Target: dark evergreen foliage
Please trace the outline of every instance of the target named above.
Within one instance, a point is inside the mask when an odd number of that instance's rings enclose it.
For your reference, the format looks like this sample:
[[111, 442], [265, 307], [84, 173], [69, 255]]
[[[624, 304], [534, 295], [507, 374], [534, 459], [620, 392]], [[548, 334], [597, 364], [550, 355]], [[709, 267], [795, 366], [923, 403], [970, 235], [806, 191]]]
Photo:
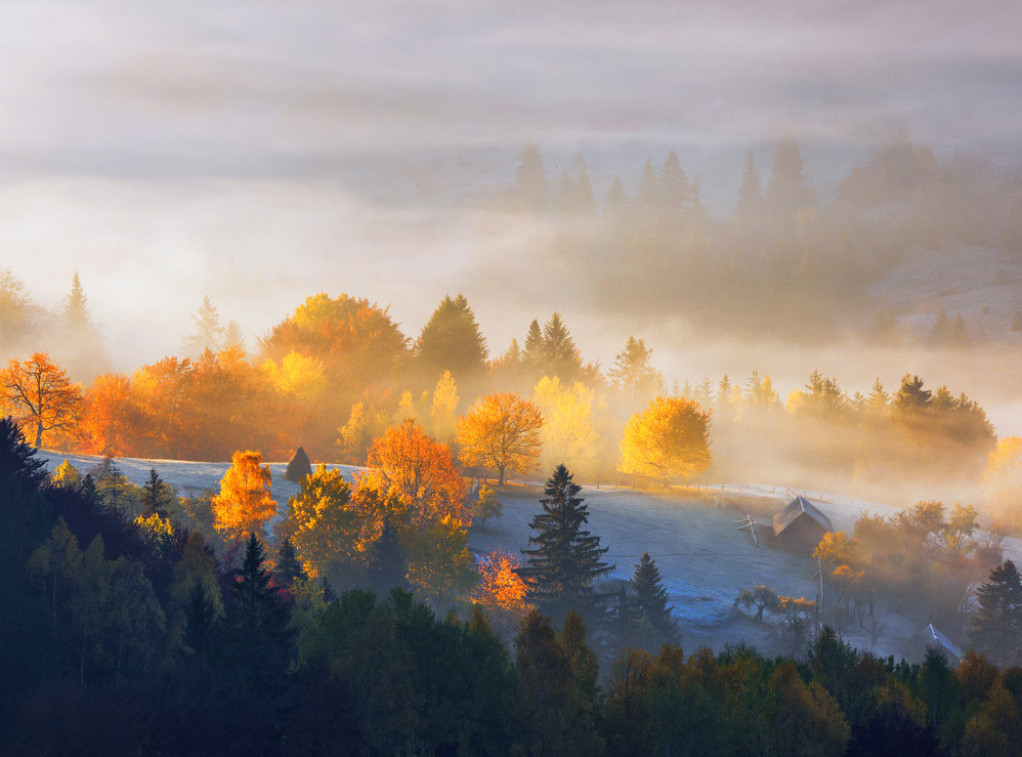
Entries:
[[480, 377], [485, 368], [487, 357], [486, 340], [482, 335], [473, 312], [464, 295], [460, 294], [453, 298], [446, 296], [438, 306], [423, 329], [417, 343], [417, 359], [425, 381], [435, 382], [446, 369], [459, 382]]
[[973, 618], [969, 634], [978, 650], [986, 654], [997, 664], [1019, 663], [1022, 655], [1022, 581], [1013, 561], [1007, 560], [1002, 564], [992, 569], [988, 580], [977, 589], [976, 596], [979, 607]]
[[296, 581], [308, 581], [308, 576], [298, 557], [297, 553], [290, 539], [285, 539], [278, 549], [278, 554], [274, 572], [275, 581], [284, 588], [290, 590], [294, 585]]
[[608, 549], [600, 546], [600, 538], [583, 529], [588, 520], [588, 509], [577, 495], [581, 490], [565, 466], [561, 465], [555, 469], [544, 490], [547, 497], [540, 500], [543, 512], [534, 516], [529, 525], [536, 534], [528, 540], [532, 548], [522, 551], [528, 558], [520, 573], [529, 583], [531, 601], [556, 618], [564, 618], [573, 607], [586, 614], [593, 613], [604, 605], [604, 598], [593, 593], [593, 581], [612, 571], [614, 567], [600, 560]]
[[638, 646], [654, 652], [664, 644], [675, 644], [680, 642], [680, 633], [676, 622], [672, 617], [666, 590], [663, 586], [661, 576], [654, 560], [645, 552], [635, 568], [635, 573], [629, 581], [638, 630]]

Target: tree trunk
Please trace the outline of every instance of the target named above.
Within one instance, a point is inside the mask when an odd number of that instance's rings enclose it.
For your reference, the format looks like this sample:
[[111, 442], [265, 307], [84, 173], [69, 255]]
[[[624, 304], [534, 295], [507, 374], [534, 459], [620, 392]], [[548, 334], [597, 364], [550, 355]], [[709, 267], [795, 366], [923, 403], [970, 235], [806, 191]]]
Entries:
[[503, 486], [505, 482], [505, 466], [498, 466], [498, 484]]
[[41, 442], [43, 431], [43, 425], [41, 421], [38, 421], [37, 423], [35, 445], [36, 449], [41, 448]]

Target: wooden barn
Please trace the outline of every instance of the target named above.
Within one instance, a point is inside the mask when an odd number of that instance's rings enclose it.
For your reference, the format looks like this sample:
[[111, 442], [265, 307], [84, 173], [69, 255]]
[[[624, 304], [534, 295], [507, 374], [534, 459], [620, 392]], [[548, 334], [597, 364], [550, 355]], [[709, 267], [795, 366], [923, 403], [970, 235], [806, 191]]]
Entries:
[[809, 501], [802, 496], [798, 496], [773, 517], [773, 529], [779, 546], [788, 550], [809, 553], [817, 546], [824, 534], [833, 530], [832, 524], [828, 517]]

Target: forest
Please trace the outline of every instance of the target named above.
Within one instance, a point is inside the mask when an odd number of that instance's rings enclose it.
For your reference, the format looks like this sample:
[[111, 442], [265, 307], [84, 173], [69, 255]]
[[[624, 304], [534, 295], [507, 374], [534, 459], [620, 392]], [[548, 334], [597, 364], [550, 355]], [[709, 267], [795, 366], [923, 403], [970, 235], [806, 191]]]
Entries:
[[[111, 754], [599, 754], [1013, 755], [1022, 741], [1022, 582], [1001, 541], [1022, 531], [1022, 438], [998, 437], [983, 408], [959, 387], [931, 386], [915, 373], [853, 393], [819, 370], [782, 398], [767, 373], [668, 382], [641, 335], [628, 336], [610, 367], [585, 358], [562, 311], [534, 318], [503, 351], [492, 351], [464, 294], [445, 295], [417, 334], [405, 333], [386, 307], [349, 293], [310, 295], [253, 344], [205, 297], [177, 353], [127, 372], [114, 372], [79, 275], [57, 312], [37, 305], [13, 270], [0, 271], [0, 345], [12, 358], [0, 372], [0, 559], [7, 611], [0, 626], [1, 739], [16, 754]], [[869, 286], [919, 246], [959, 243], [1014, 245], [1009, 191], [973, 218], [957, 205], [984, 175], [940, 164], [927, 149], [901, 141], [855, 170], [826, 204], [809, 190], [797, 144], [781, 142], [765, 189], [750, 152], [737, 207], [729, 218], [712, 218], [673, 152], [659, 168], [649, 160], [635, 198], [618, 182], [599, 213], [581, 159], [550, 190], [537, 147], [522, 150], [513, 188], [497, 200], [505, 217], [537, 218], [550, 234], [546, 254], [595, 292], [613, 284], [624, 322], [633, 303], [679, 302], [684, 316], [708, 329], [829, 340], [843, 323], [870, 339], [961, 346], [997, 337], [945, 312], [922, 332], [902, 329], [894, 311], [863, 325], [856, 303]], [[905, 506], [893, 515], [862, 513], [850, 531], [827, 534], [812, 553], [831, 606], [750, 584], [734, 600], [759, 622], [775, 625], [789, 652], [773, 658], [746, 646], [686, 650], [653, 554], [642, 554], [629, 581], [609, 584], [607, 548], [589, 528], [582, 484], [697, 493], [712, 484], [741, 481], [825, 489]], [[845, 629], [868, 627], [882, 601], [939, 624], [962, 624], [972, 649], [957, 664], [933, 648], [908, 661], [853, 648], [840, 637]], [[523, 553], [469, 551], [468, 532], [501, 517], [502, 496], [545, 480]], [[117, 458], [231, 462], [216, 490], [179, 493], [153, 470], [142, 487], [120, 473]], [[299, 491], [285, 503], [273, 500], [268, 462], [287, 460]], [[92, 470], [66, 462], [47, 472], [35, 450], [100, 456]], [[723, 286], [742, 306], [720, 321], [711, 305]], [[357, 468], [347, 479], [333, 464]]]
[[[553, 749], [575, 754], [995, 755], [1016, 753], [1022, 720], [1022, 670], [1012, 666], [1022, 619], [1020, 575], [1009, 560], [993, 570], [981, 589], [974, 641], [992, 655], [970, 651], [956, 667], [934, 649], [919, 664], [882, 658], [851, 648], [826, 626], [795, 657], [768, 659], [748, 647], [682, 651], [653, 559], [645, 555], [613, 611], [592, 583], [606, 568], [598, 536], [585, 531], [586, 508], [571, 474], [561, 465], [548, 480], [524, 570], [504, 575], [496, 564], [489, 599], [449, 604], [445, 616], [420, 601], [393, 567], [406, 542], [385, 537], [371, 549], [362, 587], [336, 591], [329, 579], [310, 577], [288, 539], [269, 552], [263, 530], [230, 522], [224, 529], [237, 553], [232, 563], [221, 562], [203, 533], [176, 522], [159, 528], [171, 504], [157, 475], [140, 493], [144, 511], [132, 522], [88, 476], [48, 475], [13, 421], [0, 421], [0, 562], [4, 591], [0, 736], [8, 754], [549, 754]], [[831, 542], [829, 555], [852, 548]], [[320, 487], [331, 484], [320, 468]]]

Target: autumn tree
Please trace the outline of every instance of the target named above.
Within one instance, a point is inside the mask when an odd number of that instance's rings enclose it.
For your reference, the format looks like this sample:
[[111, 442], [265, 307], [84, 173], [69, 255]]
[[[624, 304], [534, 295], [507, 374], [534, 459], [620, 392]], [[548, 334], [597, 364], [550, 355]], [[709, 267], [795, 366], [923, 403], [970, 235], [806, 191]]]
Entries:
[[528, 587], [519, 574], [520, 566], [518, 560], [510, 553], [500, 550], [496, 550], [478, 558], [479, 584], [472, 598], [483, 607], [505, 632], [517, 627], [531, 607], [527, 600]]
[[545, 611], [553, 613], [557, 617], [562, 617], [572, 608], [587, 611], [594, 610], [600, 601], [593, 593], [593, 582], [614, 569], [601, 559], [608, 549], [600, 546], [600, 539], [585, 529], [589, 514], [583, 499], [576, 496], [582, 487], [574, 483], [572, 474], [562, 465], [556, 468], [546, 483], [544, 492], [547, 496], [539, 501], [543, 511], [532, 518], [529, 527], [536, 533], [529, 538], [530, 548], [522, 551], [526, 556], [526, 564], [520, 573], [530, 584], [530, 598]]
[[216, 529], [229, 535], [232, 540], [238, 540], [249, 534], [255, 534], [263, 529], [264, 525], [277, 514], [277, 502], [271, 498], [271, 473], [268, 465], [263, 465], [261, 452], [253, 451], [236, 451], [232, 458], [232, 463], [221, 480], [219, 493], [213, 497], [211, 504], [215, 520]]
[[647, 409], [634, 415], [625, 427], [622, 445], [622, 458], [619, 468], [622, 472], [641, 475], [666, 481], [678, 475], [686, 479], [707, 469], [710, 463], [709, 436], [710, 413], [700, 409], [694, 401], [679, 397], [661, 397], [652, 401]]
[[493, 393], [481, 399], [472, 410], [460, 419], [457, 426], [457, 440], [461, 448], [461, 462], [468, 467], [478, 467], [497, 471], [499, 485], [504, 485], [507, 472], [525, 473], [533, 468], [539, 456], [541, 445], [539, 438], [539, 431], [543, 424], [542, 415], [533, 403], [523, 399], [516, 393]]
[[458, 394], [457, 383], [449, 371], [444, 371], [439, 380], [433, 393], [429, 419], [432, 435], [445, 443], [453, 440], [456, 434], [457, 414], [457, 407], [460, 399]]
[[11, 360], [8, 368], [0, 372], [0, 378], [8, 400], [15, 409], [15, 419], [23, 429], [33, 431], [36, 447], [41, 447], [44, 434], [53, 431], [69, 436], [77, 434], [81, 419], [83, 402], [81, 387], [71, 382], [66, 373], [43, 353], [36, 353], [26, 361]]
[[533, 401], [541, 413], [544, 421], [539, 433], [542, 446], [541, 460], [545, 466], [552, 467], [563, 463], [584, 474], [593, 472], [598, 454], [601, 450], [601, 439], [594, 427], [594, 391], [580, 382], [570, 385], [564, 384], [555, 376], [542, 378], [533, 391]]
[[408, 502], [414, 513], [416, 521], [438, 520], [447, 515], [467, 522], [471, 519], [466, 506], [464, 481], [447, 445], [441, 444], [427, 436], [422, 426], [410, 420], [399, 426], [390, 426], [382, 437], [374, 441], [369, 448], [367, 481], [372, 481], [382, 492], [395, 491]]
[[157, 450], [146, 446], [145, 441], [149, 435], [152, 418], [143, 405], [139, 394], [128, 376], [116, 374], [105, 374], [95, 378], [85, 392], [82, 419], [80, 430], [82, 451], [93, 454], [119, 456], [146, 454], [158, 454]]
[[376, 489], [352, 486], [336, 468], [328, 469], [322, 464], [317, 466], [313, 473], [302, 480], [300, 492], [288, 499], [286, 516], [278, 528], [293, 544], [305, 570], [311, 578], [329, 577], [336, 586], [345, 587], [352, 585], [351, 577], [365, 572], [373, 556], [373, 547], [382, 535], [387, 510]]
[[486, 520], [492, 517], [501, 517], [503, 510], [503, 506], [497, 497], [495, 491], [484, 483], [478, 487], [477, 498], [474, 509], [474, 519], [479, 520], [484, 528]]

